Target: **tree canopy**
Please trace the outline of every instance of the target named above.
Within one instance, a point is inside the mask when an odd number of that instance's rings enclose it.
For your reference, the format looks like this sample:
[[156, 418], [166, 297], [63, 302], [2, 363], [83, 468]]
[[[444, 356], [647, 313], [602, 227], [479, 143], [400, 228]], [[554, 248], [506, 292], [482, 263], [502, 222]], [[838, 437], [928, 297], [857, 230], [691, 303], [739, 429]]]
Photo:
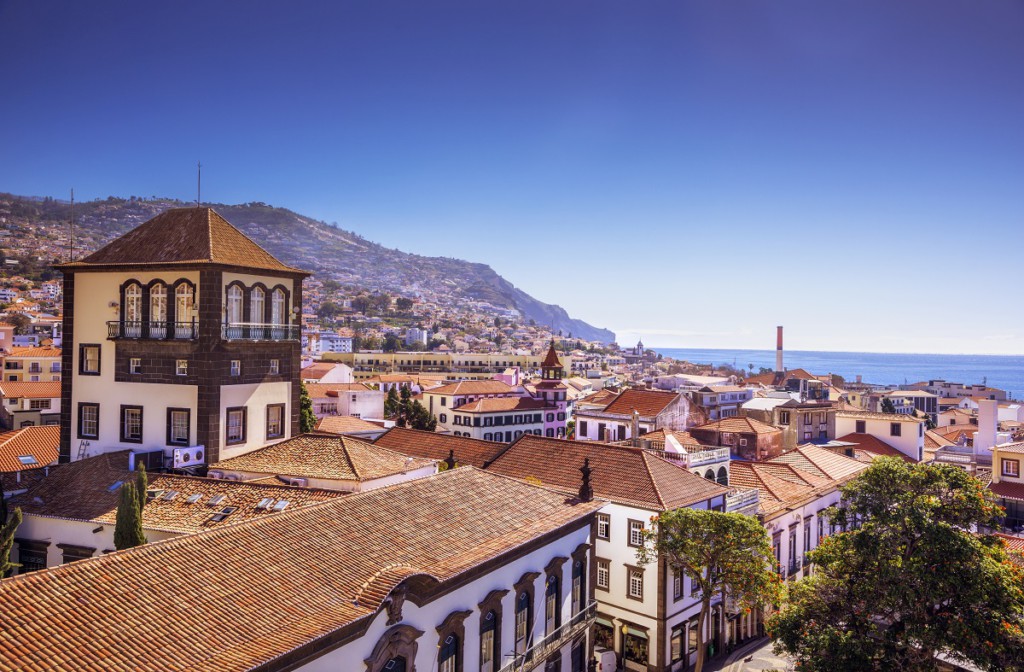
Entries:
[[775, 571], [772, 546], [766, 531], [756, 518], [740, 514], [681, 508], [652, 517], [652, 527], [644, 531], [644, 545], [637, 550], [638, 565], [645, 566], [661, 557], [672, 569], [683, 572], [700, 592], [701, 606], [698, 624], [698, 654], [695, 671], [702, 672], [705, 655], [704, 631], [710, 617], [714, 599], [725, 597], [739, 609], [752, 609], [778, 600], [781, 580]]
[[317, 421], [313, 408], [312, 402], [305, 384], [301, 382], [300, 397], [300, 433], [305, 433], [313, 431]]
[[769, 619], [768, 628], [778, 652], [795, 656], [802, 671], [900, 670], [906, 672], [936, 669], [936, 654], [942, 653], [989, 670], [1021, 670], [1024, 656], [1024, 567], [1009, 558], [1000, 538], [971, 532], [992, 524], [1001, 512], [981, 482], [958, 467], [911, 464], [896, 458], [883, 458], [842, 488], [844, 504], [825, 513], [846, 531], [826, 538], [809, 556], [815, 568], [813, 575], [797, 583], [784, 610]]

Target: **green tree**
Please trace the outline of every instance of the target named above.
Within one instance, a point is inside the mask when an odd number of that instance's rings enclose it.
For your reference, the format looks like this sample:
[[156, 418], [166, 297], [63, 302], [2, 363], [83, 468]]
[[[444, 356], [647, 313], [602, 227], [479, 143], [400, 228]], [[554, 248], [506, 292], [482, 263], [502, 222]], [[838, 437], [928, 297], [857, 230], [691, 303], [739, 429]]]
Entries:
[[882, 458], [842, 488], [843, 506], [825, 511], [829, 518], [848, 531], [828, 537], [809, 556], [815, 567], [814, 575], [797, 583], [785, 608], [768, 620], [768, 628], [777, 652], [793, 655], [804, 672], [857, 670], [921, 672], [936, 669], [935, 654], [946, 653], [987, 670], [1020, 670], [1024, 645], [1024, 567], [1010, 560], [999, 538], [970, 532], [993, 524], [1002, 512], [981, 482], [958, 467], [911, 464], [897, 458]]
[[319, 318], [330, 320], [334, 319], [343, 312], [342, 306], [333, 301], [325, 301], [320, 306], [317, 313]]
[[312, 402], [307, 389], [304, 383], [301, 383], [300, 396], [300, 433], [307, 433], [313, 431], [317, 421], [313, 408]]
[[400, 349], [402, 345], [402, 342], [396, 334], [389, 333], [384, 336], [383, 349], [384, 352], [394, 352]]
[[391, 418], [398, 414], [399, 406], [399, 396], [396, 388], [392, 387], [388, 392], [384, 404], [384, 413], [386, 418]]
[[[6, 577], [10, 571], [21, 565], [10, 562], [10, 554], [13, 547], [16, 531], [22, 521], [22, 512], [20, 508], [15, 508], [12, 514], [8, 515], [6, 503], [5, 501], [0, 504], [0, 578]], [[0, 493], [0, 500], [3, 500], [2, 493]]]
[[398, 297], [395, 302], [395, 307], [397, 311], [405, 313], [410, 311], [413, 307], [414, 303], [412, 299], [405, 297]]
[[644, 545], [637, 550], [638, 565], [643, 566], [663, 558], [669, 567], [689, 577], [700, 594], [701, 606], [698, 619], [698, 655], [694, 672], [702, 672], [706, 650], [704, 633], [710, 619], [713, 598], [720, 597], [742, 609], [753, 609], [779, 600], [781, 582], [775, 570], [772, 545], [765, 529], [756, 518], [739, 514], [680, 508], [652, 517], [652, 528], [644, 530]]
[[15, 327], [14, 333], [18, 335], [24, 335], [31, 332], [31, 319], [22, 313], [12, 313], [4, 318], [5, 322]]
[[148, 480], [145, 465], [140, 462], [136, 468], [136, 481], [135, 485], [136, 491], [136, 495], [140, 512], [144, 509], [147, 500]]
[[435, 431], [437, 424], [436, 418], [417, 400], [412, 402], [409, 415], [408, 426], [414, 429], [429, 431]]
[[142, 545], [147, 542], [142, 526], [140, 509], [134, 482], [129, 480], [123, 483], [120, 490], [120, 500], [117, 508], [114, 533], [114, 543], [117, 551]]
[[891, 399], [887, 397], [883, 397], [881, 401], [881, 412], [887, 414], [896, 414], [895, 406]]

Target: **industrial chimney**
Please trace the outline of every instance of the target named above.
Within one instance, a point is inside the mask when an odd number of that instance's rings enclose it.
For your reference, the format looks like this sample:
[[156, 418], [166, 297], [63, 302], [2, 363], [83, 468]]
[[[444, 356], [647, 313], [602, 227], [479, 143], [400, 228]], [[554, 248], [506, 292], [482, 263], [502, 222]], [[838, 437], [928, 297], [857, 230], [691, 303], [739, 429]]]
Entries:
[[775, 371], [780, 373], [784, 371], [783, 364], [783, 326], [777, 326], [777, 341], [776, 358]]

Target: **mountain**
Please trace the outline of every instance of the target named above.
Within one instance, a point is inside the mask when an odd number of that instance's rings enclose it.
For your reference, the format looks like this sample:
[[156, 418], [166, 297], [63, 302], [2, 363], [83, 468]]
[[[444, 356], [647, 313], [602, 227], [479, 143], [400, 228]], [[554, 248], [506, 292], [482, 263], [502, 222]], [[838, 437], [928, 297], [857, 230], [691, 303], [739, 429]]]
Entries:
[[[285, 209], [256, 202], [239, 205], [205, 203], [285, 263], [314, 272], [315, 277], [411, 297], [430, 293], [452, 301], [469, 300], [485, 301], [497, 307], [517, 309], [525, 318], [582, 339], [609, 343], [615, 340], [614, 333], [573, 318], [560, 306], [543, 303], [517, 288], [486, 265], [447, 257], [428, 257], [386, 248], [361, 236]], [[0, 234], [5, 234], [4, 247], [11, 248], [11, 241], [31, 237], [33, 244], [25, 253], [47, 262], [66, 259], [71, 205], [65, 201], [0, 194]], [[80, 257], [165, 210], [190, 205], [173, 199], [110, 198], [74, 204], [75, 232], [75, 257]]]

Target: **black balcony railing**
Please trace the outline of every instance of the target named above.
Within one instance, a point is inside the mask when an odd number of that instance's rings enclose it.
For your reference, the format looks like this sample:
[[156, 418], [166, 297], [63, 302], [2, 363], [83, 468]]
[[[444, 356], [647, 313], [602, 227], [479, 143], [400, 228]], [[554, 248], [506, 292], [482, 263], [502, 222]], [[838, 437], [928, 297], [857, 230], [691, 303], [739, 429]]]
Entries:
[[224, 340], [284, 341], [299, 341], [301, 336], [301, 328], [297, 325], [284, 325], [257, 323], [234, 323], [222, 325], [222, 336]]
[[795, 575], [800, 572], [802, 564], [801, 559], [797, 558], [789, 563], [789, 570], [788, 575], [791, 577]]
[[151, 323], [136, 321], [109, 321], [108, 326], [108, 339], [173, 340], [193, 340], [198, 338], [198, 326], [197, 322]]

